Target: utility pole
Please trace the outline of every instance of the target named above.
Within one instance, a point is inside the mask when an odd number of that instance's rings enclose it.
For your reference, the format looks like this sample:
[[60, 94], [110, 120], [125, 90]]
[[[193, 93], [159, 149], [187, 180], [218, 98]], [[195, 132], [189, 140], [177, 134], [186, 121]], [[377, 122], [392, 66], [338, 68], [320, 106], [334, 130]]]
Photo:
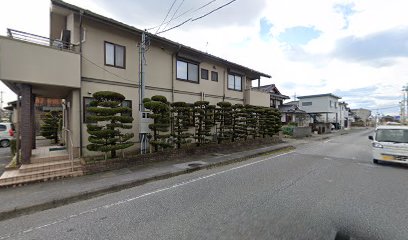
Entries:
[[403, 99], [401, 103], [400, 102], [401, 108], [401, 123], [406, 123], [407, 119], [408, 101], [408, 83], [405, 87], [404, 85], [402, 89], [403, 93]]
[[139, 46], [139, 103], [139, 116], [140, 114], [139, 121], [140, 125], [139, 130], [140, 149], [140, 153], [143, 154], [147, 152], [148, 144], [148, 140], [147, 135], [149, 132], [148, 123], [149, 125], [148, 115], [145, 111], [143, 100], [145, 97], [145, 75], [147, 64], [145, 54], [147, 50], [149, 43], [147, 33], [146, 31], [143, 31], [142, 36], [142, 40]]
[[3, 109], [3, 91], [0, 91], [0, 109]]

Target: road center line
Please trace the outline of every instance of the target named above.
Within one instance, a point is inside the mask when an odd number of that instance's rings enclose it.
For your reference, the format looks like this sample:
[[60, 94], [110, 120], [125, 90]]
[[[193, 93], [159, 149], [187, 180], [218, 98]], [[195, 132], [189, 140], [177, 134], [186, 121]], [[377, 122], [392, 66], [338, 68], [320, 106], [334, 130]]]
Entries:
[[223, 174], [229, 172], [257, 164], [290, 154], [295, 152], [291, 151], [286, 153], [280, 154], [256, 161], [238, 166], [211, 174], [175, 184], [169, 187], [161, 188], [151, 192], [145, 193], [141, 195], [112, 203], [88, 210], [82, 212], [78, 214], [74, 214], [67, 217], [64, 217], [56, 221], [39, 226], [35, 227], [32, 227], [16, 233], [0, 236], [0, 240], [9, 238], [15, 236], [20, 236], [26, 233], [33, 232], [31, 231], [42, 229], [61, 223], [68, 221], [68, 220], [76, 218], [80, 216], [96, 212], [100, 210], [107, 209], [111, 207], [121, 205], [129, 202], [165, 191], [173, 189], [180, 187], [199, 181], [203, 180]]

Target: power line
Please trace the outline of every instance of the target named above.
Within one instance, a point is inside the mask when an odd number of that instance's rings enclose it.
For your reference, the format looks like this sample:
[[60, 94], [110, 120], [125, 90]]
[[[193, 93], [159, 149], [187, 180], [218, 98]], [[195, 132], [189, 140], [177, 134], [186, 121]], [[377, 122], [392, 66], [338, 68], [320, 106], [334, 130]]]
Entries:
[[113, 75], [114, 76], [115, 76], [123, 80], [134, 83], [135, 84], [136, 84], [135, 81], [130, 80], [122, 77], [122, 76], [116, 74], [108, 70], [103, 67], [100, 66], [83, 55], [82, 56], [85, 60], [89, 62], [95, 66]]
[[171, 30], [179, 27], [190, 21], [195, 21], [205, 17], [216, 11], [221, 10], [219, 9], [223, 8], [228, 5], [236, 1], [237, 0], [233, 0], [229, 2], [209, 12], [197, 18], [191, 19], [193, 18], [190, 18], [179, 24], [168, 29], [158, 32], [156, 30], [156, 33], [157, 35]]
[[205, 17], [211, 14], [216, 11], [220, 10], [220, 9], [225, 7], [236, 1], [237, 0], [233, 0], [229, 2], [209, 12], [199, 17], [192, 20], [192, 22], [193, 22], [200, 19]]
[[172, 20], [173, 22], [173, 20], [175, 16], [179, 10], [180, 8], [183, 4], [185, 0], [182, 0], [182, 1], [177, 8], [170, 19], [165, 25], [163, 29], [164, 31]]
[[166, 30], [164, 30], [160, 32], [156, 33], [159, 34], [160, 34], [171, 30], [181, 26], [188, 22], [192, 20], [192, 18], [190, 18], [181, 23]]
[[174, 0], [171, 6], [162, 22], [156, 31], [155, 35], [156, 33], [157, 35], [157, 33], [160, 29], [162, 25], [163, 25], [172, 9], [174, 5], [177, 1], [178, 0]]
[[393, 106], [378, 108], [373, 108], [370, 110], [374, 111], [383, 110], [389, 109], [398, 108], [400, 107], [398, 104], [397, 106]]
[[[213, 0], [201, 6], [193, 11], [194, 8], [190, 8], [190, 9], [182, 13], [176, 17], [172, 20], [166, 22], [165, 24], [167, 24], [173, 21], [174, 20], [178, 19], [183, 16], [192, 11], [192, 13], [194, 13], [206, 7], [214, 2], [218, 1], [217, 0]], [[157, 25], [157, 26], [146, 29], [149, 31], [159, 27], [161, 25]]]

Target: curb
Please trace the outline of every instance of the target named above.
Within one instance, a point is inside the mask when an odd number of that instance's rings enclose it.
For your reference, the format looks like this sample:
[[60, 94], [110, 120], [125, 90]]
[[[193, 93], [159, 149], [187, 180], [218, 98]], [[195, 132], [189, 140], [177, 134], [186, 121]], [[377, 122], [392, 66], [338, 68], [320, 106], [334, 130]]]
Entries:
[[211, 169], [213, 168], [240, 162], [253, 158], [261, 156], [266, 155], [272, 154], [279, 151], [289, 151], [295, 149], [295, 147], [291, 145], [285, 145], [272, 150], [259, 152], [246, 156], [232, 159], [221, 162], [209, 164], [204, 166], [199, 166], [194, 168], [182, 170], [175, 172], [162, 174], [148, 178], [131, 181], [124, 183], [110, 186], [92, 191], [88, 191], [77, 194], [73, 196], [58, 199], [54, 199], [47, 202], [42, 203], [20, 208], [16, 208], [8, 211], [0, 212], [0, 221], [2, 221], [21, 216], [58, 207], [69, 204], [82, 201], [127, 189], [145, 184], [153, 181], [162, 180], [181, 175], [205, 169]]

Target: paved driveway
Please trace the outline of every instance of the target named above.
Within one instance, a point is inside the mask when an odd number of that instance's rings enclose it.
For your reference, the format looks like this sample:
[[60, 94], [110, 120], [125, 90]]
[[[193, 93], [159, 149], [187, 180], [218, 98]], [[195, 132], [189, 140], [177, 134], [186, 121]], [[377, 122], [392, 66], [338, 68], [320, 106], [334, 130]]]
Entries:
[[7, 164], [11, 161], [11, 157], [10, 148], [1, 148], [0, 146], [0, 176], [4, 171], [4, 169]]

